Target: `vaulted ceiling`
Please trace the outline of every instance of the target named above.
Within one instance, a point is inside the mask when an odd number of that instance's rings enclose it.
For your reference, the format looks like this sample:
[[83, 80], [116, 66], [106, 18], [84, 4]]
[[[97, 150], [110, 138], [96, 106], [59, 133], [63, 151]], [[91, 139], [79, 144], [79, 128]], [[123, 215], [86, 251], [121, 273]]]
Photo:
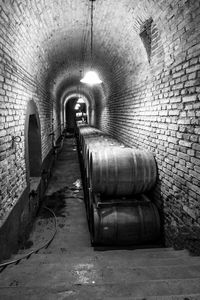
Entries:
[[[39, 84], [43, 84], [52, 97], [59, 100], [63, 94], [76, 89], [80, 78], [80, 69], [84, 73], [91, 66], [90, 53], [90, 8], [91, 2], [86, 0], [6, 0], [6, 1], [0, 0], [1, 5], [5, 13], [1, 22], [5, 25], [1, 29], [7, 37], [9, 44], [8, 51], [14, 62], [22, 67], [30, 74], [36, 78]], [[92, 89], [93, 95], [97, 102], [102, 101], [107, 97], [111, 91], [115, 91], [119, 83], [125, 87], [131, 73], [132, 79], [136, 76], [138, 72], [147, 71], [148, 68], [146, 52], [139, 35], [140, 25], [152, 16], [155, 19], [161, 31], [165, 27], [164, 18], [167, 14], [170, 0], [167, 5], [165, 1], [143, 0], [122, 0], [118, 1], [114, 0], [95, 0], [94, 5], [94, 53], [93, 66], [98, 72], [104, 83], [100, 86]], [[91, 88], [84, 85], [78, 87], [85, 94], [91, 93]]]

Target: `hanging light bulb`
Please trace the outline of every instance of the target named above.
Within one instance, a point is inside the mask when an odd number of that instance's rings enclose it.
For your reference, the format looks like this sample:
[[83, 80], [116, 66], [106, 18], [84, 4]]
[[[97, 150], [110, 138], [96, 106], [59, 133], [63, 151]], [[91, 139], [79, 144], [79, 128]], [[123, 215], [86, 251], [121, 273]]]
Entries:
[[85, 103], [85, 100], [84, 102], [83, 98], [80, 97], [77, 102], [78, 104]]
[[94, 71], [88, 71], [85, 75], [83, 79], [79, 80], [83, 83], [90, 84], [88, 85], [101, 84], [102, 82], [102, 81], [99, 77], [97, 73]]
[[[97, 73], [93, 70], [89, 70], [85, 75], [80, 81], [83, 83], [90, 84], [88, 85], [101, 84], [102, 82], [102, 81], [99, 77]], [[91, 1], [91, 29], [90, 27], [91, 35], [91, 43], [90, 48], [91, 58], [91, 62], [93, 62], [93, 2], [96, 0], [88, 0]]]

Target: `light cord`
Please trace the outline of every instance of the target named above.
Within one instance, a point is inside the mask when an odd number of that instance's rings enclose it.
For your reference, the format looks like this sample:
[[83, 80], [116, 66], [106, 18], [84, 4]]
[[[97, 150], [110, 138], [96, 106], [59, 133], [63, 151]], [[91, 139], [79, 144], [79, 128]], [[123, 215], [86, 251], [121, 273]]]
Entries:
[[93, 0], [91, 2], [91, 66], [93, 63], [93, 8], [94, 10], [93, 4]]

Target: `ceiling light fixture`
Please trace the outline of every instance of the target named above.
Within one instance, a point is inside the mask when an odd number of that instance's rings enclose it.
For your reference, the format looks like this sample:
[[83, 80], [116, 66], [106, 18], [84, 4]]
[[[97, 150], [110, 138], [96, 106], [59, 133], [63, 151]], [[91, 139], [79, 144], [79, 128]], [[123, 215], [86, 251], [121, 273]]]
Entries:
[[86, 73], [84, 77], [80, 81], [83, 83], [90, 84], [88, 85], [101, 84], [102, 82], [102, 81], [99, 77], [97, 73], [93, 70], [92, 66], [93, 62], [93, 15], [94, 7], [93, 2], [96, 0], [89, 0], [91, 3], [91, 24], [90, 33], [91, 41], [90, 45], [91, 63], [91, 70]]
[[78, 104], [85, 103], [84, 99], [80, 97], [77, 102]]
[[79, 110], [80, 106], [81, 105], [76, 103], [75, 107], [74, 108], [75, 110]]

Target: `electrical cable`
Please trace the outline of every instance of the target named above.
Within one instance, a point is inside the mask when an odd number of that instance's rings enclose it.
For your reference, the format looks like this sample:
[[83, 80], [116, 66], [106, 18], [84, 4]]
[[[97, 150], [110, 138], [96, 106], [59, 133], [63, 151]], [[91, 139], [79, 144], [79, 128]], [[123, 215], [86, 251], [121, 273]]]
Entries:
[[[90, 12], [90, 6], [88, 6], [88, 9], [86, 19], [85, 27], [83, 27], [83, 40], [82, 45], [83, 43], [82, 52], [82, 60], [83, 68], [82, 68], [84, 72], [85, 59], [86, 57], [87, 47], [89, 35], [89, 31], [88, 26], [89, 28]], [[85, 30], [85, 34], [84, 32]]]
[[0, 265], [1, 270], [0, 271], [1, 272], [9, 265], [13, 264], [17, 264], [22, 260], [26, 258], [27, 259], [33, 254], [39, 252], [39, 250], [43, 249], [44, 248], [48, 248], [48, 247], [53, 240], [57, 232], [57, 227], [58, 227], [57, 223], [57, 219], [55, 214], [54, 211], [49, 208], [45, 206], [44, 205], [44, 209], [48, 210], [53, 216], [54, 218], [54, 231], [50, 239], [41, 246], [37, 248], [36, 249], [31, 251], [25, 255], [17, 259], [12, 260], [1, 264]]
[[91, 2], [91, 37], [90, 35], [91, 44], [90, 53], [91, 51], [90, 55], [91, 53], [91, 65], [93, 65], [93, 8], [94, 10], [93, 4], [93, 0]]

